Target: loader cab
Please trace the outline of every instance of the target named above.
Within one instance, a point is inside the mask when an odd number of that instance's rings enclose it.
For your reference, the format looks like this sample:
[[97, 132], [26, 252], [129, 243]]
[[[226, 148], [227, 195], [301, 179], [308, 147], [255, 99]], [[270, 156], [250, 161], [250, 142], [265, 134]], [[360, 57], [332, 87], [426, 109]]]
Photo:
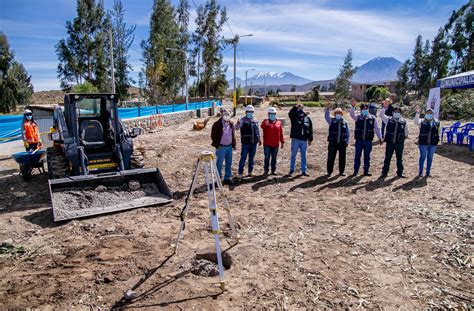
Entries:
[[[118, 97], [114, 94], [65, 94], [65, 109], [64, 113], [70, 136], [74, 138], [76, 145], [84, 147], [84, 153], [87, 159], [87, 165], [89, 170], [108, 170], [118, 168], [119, 160], [116, 156], [120, 153], [127, 159], [132, 151], [131, 142], [127, 142], [123, 134], [123, 129], [118, 116]], [[117, 150], [117, 146], [121, 146], [122, 150]]]

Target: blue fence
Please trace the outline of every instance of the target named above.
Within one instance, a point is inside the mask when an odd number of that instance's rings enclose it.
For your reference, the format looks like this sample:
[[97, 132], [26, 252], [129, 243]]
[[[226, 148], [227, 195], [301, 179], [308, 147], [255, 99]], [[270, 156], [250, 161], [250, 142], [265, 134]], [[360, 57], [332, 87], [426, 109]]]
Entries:
[[[156, 114], [166, 114], [176, 112], [181, 112], [212, 107], [212, 99], [207, 101], [189, 103], [186, 108], [186, 104], [165, 105], [149, 106], [129, 108], [119, 108], [119, 117], [122, 119], [127, 119], [148, 116]], [[7, 142], [21, 139], [21, 123], [23, 119], [23, 115], [11, 115], [7, 116], [0, 116], [0, 144]], [[217, 106], [222, 106], [222, 102], [216, 100]]]

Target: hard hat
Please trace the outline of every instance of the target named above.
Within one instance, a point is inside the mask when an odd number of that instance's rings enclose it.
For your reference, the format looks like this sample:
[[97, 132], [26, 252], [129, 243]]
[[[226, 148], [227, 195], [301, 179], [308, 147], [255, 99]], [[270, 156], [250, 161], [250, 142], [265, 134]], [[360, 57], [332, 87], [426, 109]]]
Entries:
[[269, 107], [268, 109], [268, 113], [271, 114], [276, 114], [277, 112], [276, 108], [273, 107]]
[[386, 102], [389, 104], [392, 104], [392, 100], [390, 98], [386, 98], [385, 101]]
[[245, 112], [254, 112], [254, 107], [251, 105], [247, 105], [245, 109]]
[[339, 114], [337, 113], [342, 114], [343, 114], [343, 110], [341, 108], [337, 108], [334, 110], [334, 114]]
[[23, 114], [25, 115], [28, 114], [32, 114], [32, 111], [28, 109], [25, 109]]

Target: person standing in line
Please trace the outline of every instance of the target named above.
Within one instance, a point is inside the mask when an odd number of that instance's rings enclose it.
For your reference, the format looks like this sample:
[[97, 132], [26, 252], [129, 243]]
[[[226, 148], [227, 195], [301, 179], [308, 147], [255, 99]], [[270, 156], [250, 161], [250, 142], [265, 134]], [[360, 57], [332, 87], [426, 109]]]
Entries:
[[332, 174], [337, 153], [339, 152], [339, 176], [345, 176], [344, 172], [346, 164], [346, 149], [349, 143], [350, 139], [350, 131], [348, 123], [344, 120], [343, 116], [343, 112], [341, 108], [336, 108], [334, 112], [334, 118], [330, 118], [330, 110], [328, 105], [325, 111], [325, 118], [329, 126], [328, 143], [327, 173], [328, 177]]
[[355, 128], [354, 132], [355, 140], [355, 148], [354, 171], [353, 176], [357, 175], [360, 167], [362, 152], [364, 153], [364, 176], [373, 176], [369, 173], [370, 163], [370, 157], [372, 149], [372, 143], [375, 133], [379, 139], [379, 142], [382, 143], [382, 137], [375, 116], [369, 114], [369, 106], [363, 103], [360, 107], [361, 110], [360, 115], [356, 116], [355, 111], [356, 101], [353, 97], [351, 100], [351, 105], [350, 116], [355, 122]]
[[246, 114], [244, 117], [237, 121], [236, 130], [240, 130], [242, 147], [241, 152], [241, 156], [238, 169], [238, 174], [237, 178], [242, 180], [245, 163], [248, 156], [248, 176], [253, 176], [254, 163], [254, 159], [257, 149], [257, 143], [259, 146], [262, 144], [259, 130], [258, 121], [254, 117], [254, 107], [251, 105], [247, 105], [245, 109]]
[[[392, 105], [392, 101], [390, 98], [386, 98], [382, 103], [382, 106], [385, 107], [385, 115], [389, 117], [391, 117], [393, 116], [394, 108]], [[382, 137], [384, 137], [386, 125], [386, 124], [382, 119], [382, 127], [381, 131]]]
[[291, 122], [291, 127], [290, 138], [292, 139], [291, 144], [291, 152], [290, 167], [289, 176], [292, 176], [295, 170], [296, 158], [298, 151], [301, 155], [301, 176], [309, 176], [307, 170], [307, 160], [306, 155], [307, 151], [307, 147], [310, 146], [313, 140], [313, 129], [312, 122], [307, 113], [304, 112], [302, 103], [298, 102], [289, 112], [289, 118]]
[[401, 117], [401, 107], [394, 107], [393, 112], [393, 116], [388, 116], [385, 114], [385, 110], [388, 106], [388, 102], [384, 102], [384, 106], [380, 112], [380, 116], [384, 124], [386, 124], [386, 132], [384, 138], [386, 145], [384, 163], [381, 177], [387, 177], [388, 172], [390, 167], [390, 163], [394, 152], [395, 152], [397, 161], [397, 176], [400, 178], [406, 178], [403, 174], [404, 167], [403, 164], [403, 153], [405, 140], [408, 136], [408, 125], [406, 119]]
[[234, 124], [230, 120], [230, 114], [225, 108], [221, 108], [221, 118], [213, 124], [211, 131], [212, 146], [216, 148], [216, 164], [219, 176], [222, 180], [222, 167], [225, 160], [225, 171], [223, 183], [233, 187], [233, 183], [231, 179], [232, 175], [232, 154], [236, 147], [235, 133], [234, 128]]
[[270, 107], [268, 110], [268, 119], [264, 120], [261, 125], [262, 130], [263, 134], [264, 158], [264, 175], [267, 176], [269, 172], [270, 160], [271, 158], [271, 174], [276, 176], [276, 171], [277, 157], [280, 144], [282, 149], [284, 145], [284, 140], [283, 129], [281, 121], [277, 119], [276, 113], [278, 113], [274, 107]]
[[438, 144], [440, 140], [439, 129], [440, 131], [440, 124], [439, 120], [435, 119], [433, 110], [429, 108], [425, 111], [424, 119], [420, 119], [420, 113], [421, 109], [418, 105], [416, 108], [416, 114], [414, 120], [415, 125], [419, 127], [418, 145], [420, 153], [419, 162], [419, 177], [423, 177], [424, 162], [427, 160], [426, 173], [426, 177], [431, 177], [431, 168], [434, 155]]

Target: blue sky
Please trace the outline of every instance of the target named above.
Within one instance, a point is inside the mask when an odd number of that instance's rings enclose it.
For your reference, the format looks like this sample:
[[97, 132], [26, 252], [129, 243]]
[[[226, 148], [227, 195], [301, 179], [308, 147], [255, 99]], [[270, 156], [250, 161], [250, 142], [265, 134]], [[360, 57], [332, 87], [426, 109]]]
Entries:
[[[411, 55], [416, 36], [420, 34], [426, 39], [432, 39], [439, 27], [445, 24], [452, 11], [464, 4], [468, 0], [409, 0], [387, 1], [351, 0], [294, 0], [290, 1], [276, 0], [220, 0], [220, 4], [227, 7], [230, 26], [224, 25], [224, 36], [229, 37], [236, 33], [241, 35], [252, 33], [253, 37], [243, 38], [238, 47], [237, 76], [244, 78], [245, 69], [254, 68], [258, 71], [291, 72], [312, 80], [330, 79], [336, 76], [344, 56], [349, 48], [353, 48], [354, 64], [359, 65], [378, 56], [392, 56], [402, 61]], [[7, 35], [17, 60], [23, 63], [32, 77], [35, 91], [55, 89], [59, 89], [59, 82], [56, 76], [57, 58], [54, 47], [59, 39], [66, 37], [65, 22], [74, 19], [76, 0], [0, 0], [0, 30]], [[140, 42], [148, 36], [149, 18], [153, 0], [123, 0], [128, 24], [137, 24], [136, 38], [131, 51], [131, 61], [134, 68], [133, 76], [136, 77], [141, 66], [141, 53]], [[231, 48], [224, 53], [224, 62], [229, 65], [228, 78], [233, 74], [233, 54]], [[199, 5], [206, 0], [190, 0], [192, 18], [196, 17], [194, 4]], [[105, 0], [105, 7], [110, 9], [114, 0]], [[191, 30], [195, 26], [192, 21]]]

